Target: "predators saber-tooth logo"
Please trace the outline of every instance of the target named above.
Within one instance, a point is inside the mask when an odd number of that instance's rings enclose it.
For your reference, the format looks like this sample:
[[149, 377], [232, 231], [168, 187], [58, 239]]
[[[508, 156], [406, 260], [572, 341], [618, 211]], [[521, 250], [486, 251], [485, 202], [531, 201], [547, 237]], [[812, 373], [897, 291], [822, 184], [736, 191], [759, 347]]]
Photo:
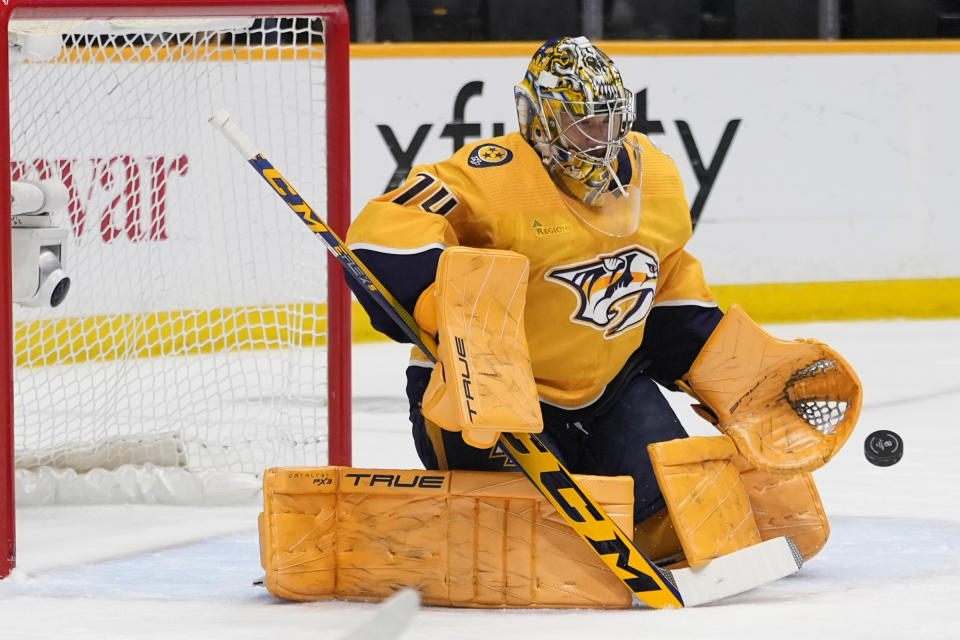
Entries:
[[569, 317], [572, 321], [590, 326], [603, 331], [604, 338], [611, 339], [644, 323], [652, 305], [659, 273], [659, 261], [653, 252], [637, 245], [614, 254], [602, 255], [589, 262], [554, 269], [546, 274], [546, 278], [557, 282], [571, 289], [577, 294], [579, 308]]

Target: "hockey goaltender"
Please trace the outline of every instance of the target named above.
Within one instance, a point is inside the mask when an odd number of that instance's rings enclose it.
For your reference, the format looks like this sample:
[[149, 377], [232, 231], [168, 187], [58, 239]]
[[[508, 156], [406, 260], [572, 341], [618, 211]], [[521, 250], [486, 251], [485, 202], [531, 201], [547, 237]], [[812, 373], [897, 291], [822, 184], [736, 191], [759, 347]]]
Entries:
[[[265, 476], [265, 509], [260, 520], [263, 563], [270, 592], [288, 599], [382, 599], [401, 586], [416, 586], [425, 603], [472, 607], [628, 607], [636, 595], [655, 606], [679, 606], [684, 590], [668, 569], [721, 566], [723, 560], [788, 535], [791, 551], [807, 560], [824, 546], [830, 529], [811, 472], [826, 463], [846, 441], [858, 418], [862, 392], [855, 372], [835, 351], [814, 340], [783, 341], [766, 334], [736, 304], [722, 314], [705, 281], [700, 263], [684, 249], [693, 230], [681, 180], [672, 160], [632, 127], [635, 101], [611, 59], [584, 37], [550, 40], [537, 50], [515, 92], [520, 131], [467, 145], [443, 162], [413, 167], [405, 184], [369, 202], [349, 229], [347, 246], [437, 349], [414, 347], [406, 382], [414, 443], [426, 470], [272, 469]], [[575, 476], [522, 473], [508, 443], [531, 434]], [[689, 437], [657, 385], [693, 395], [698, 413], [717, 426], [721, 436]], [[370, 287], [351, 285], [378, 330], [397, 340], [410, 342], [409, 332], [377, 303]], [[617, 552], [576, 528], [600, 505], [616, 526]], [[645, 562], [668, 570], [632, 571], [629, 537]], [[644, 598], [644, 590], [676, 595], [663, 601]], [[561, 497], [550, 504], [541, 494]]]

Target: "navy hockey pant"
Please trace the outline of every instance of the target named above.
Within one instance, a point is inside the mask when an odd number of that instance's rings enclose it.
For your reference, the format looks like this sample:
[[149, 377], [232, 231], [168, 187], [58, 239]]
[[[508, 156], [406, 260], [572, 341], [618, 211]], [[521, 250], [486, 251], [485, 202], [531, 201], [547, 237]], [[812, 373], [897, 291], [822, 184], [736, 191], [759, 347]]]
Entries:
[[[569, 411], [541, 403], [545, 431], [539, 435], [571, 473], [608, 476], [627, 475], [634, 477], [635, 523], [666, 507], [647, 453], [647, 444], [688, 436], [656, 383], [637, 369], [628, 368], [610, 384], [599, 399], [584, 409]], [[426, 423], [420, 411], [420, 403], [432, 372], [430, 368], [412, 366], [407, 369], [407, 391], [413, 435], [419, 457], [427, 469], [442, 470], [520, 471], [496, 446], [486, 450], [468, 446], [457, 432], [448, 431]]]

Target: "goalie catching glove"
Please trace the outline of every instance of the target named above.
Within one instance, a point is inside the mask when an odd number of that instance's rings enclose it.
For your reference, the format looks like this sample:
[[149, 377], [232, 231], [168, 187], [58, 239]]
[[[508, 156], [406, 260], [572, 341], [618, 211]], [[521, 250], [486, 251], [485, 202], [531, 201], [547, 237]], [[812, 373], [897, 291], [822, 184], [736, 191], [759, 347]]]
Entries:
[[425, 418], [447, 430], [460, 431], [465, 442], [473, 447], [488, 448], [495, 444], [501, 432], [541, 432], [543, 427], [536, 384], [533, 376], [523, 321], [530, 261], [525, 256], [509, 251], [453, 247], [445, 250], [440, 257], [435, 284], [420, 297], [415, 314], [422, 327], [436, 328], [439, 336], [437, 363], [422, 401], [422, 412]]
[[739, 453], [753, 466], [769, 473], [791, 473], [816, 470], [832, 458], [851, 434], [860, 412], [862, 400], [861, 384], [852, 367], [828, 345], [811, 340], [783, 341], [767, 334], [738, 305], [732, 305], [703, 348], [687, 374], [677, 384], [703, 404], [693, 407], [732, 439]]

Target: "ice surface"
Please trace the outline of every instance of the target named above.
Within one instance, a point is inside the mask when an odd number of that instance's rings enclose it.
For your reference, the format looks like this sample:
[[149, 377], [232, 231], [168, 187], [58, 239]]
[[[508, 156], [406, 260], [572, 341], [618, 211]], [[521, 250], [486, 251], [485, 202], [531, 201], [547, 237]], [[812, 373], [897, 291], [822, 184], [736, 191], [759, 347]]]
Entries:
[[[960, 320], [770, 325], [767, 329], [780, 337], [816, 337], [834, 346], [859, 372], [866, 392], [860, 424], [843, 451], [815, 475], [833, 532], [825, 549], [796, 575], [719, 603], [677, 611], [499, 611], [422, 608], [403, 639], [565, 639], [676, 638], [747, 639], [960, 638], [960, 502], [954, 493], [960, 484], [960, 444], [956, 404], [960, 399]], [[0, 585], [0, 636], [3, 640], [149, 638], [232, 640], [244, 638], [338, 638], [372, 612], [375, 605], [337, 602], [296, 604], [279, 601], [251, 582], [261, 576], [255, 525], [259, 504], [220, 507], [129, 505], [30, 507], [18, 509], [18, 570]], [[402, 388], [407, 348], [378, 343], [354, 347], [354, 464], [360, 466], [399, 468], [419, 466], [409, 434]], [[864, 436], [883, 427], [903, 436], [905, 453], [901, 463], [888, 468], [873, 467], [862, 457]], [[684, 395], [669, 396], [691, 434], [711, 435], [713, 429], [693, 414]]]

